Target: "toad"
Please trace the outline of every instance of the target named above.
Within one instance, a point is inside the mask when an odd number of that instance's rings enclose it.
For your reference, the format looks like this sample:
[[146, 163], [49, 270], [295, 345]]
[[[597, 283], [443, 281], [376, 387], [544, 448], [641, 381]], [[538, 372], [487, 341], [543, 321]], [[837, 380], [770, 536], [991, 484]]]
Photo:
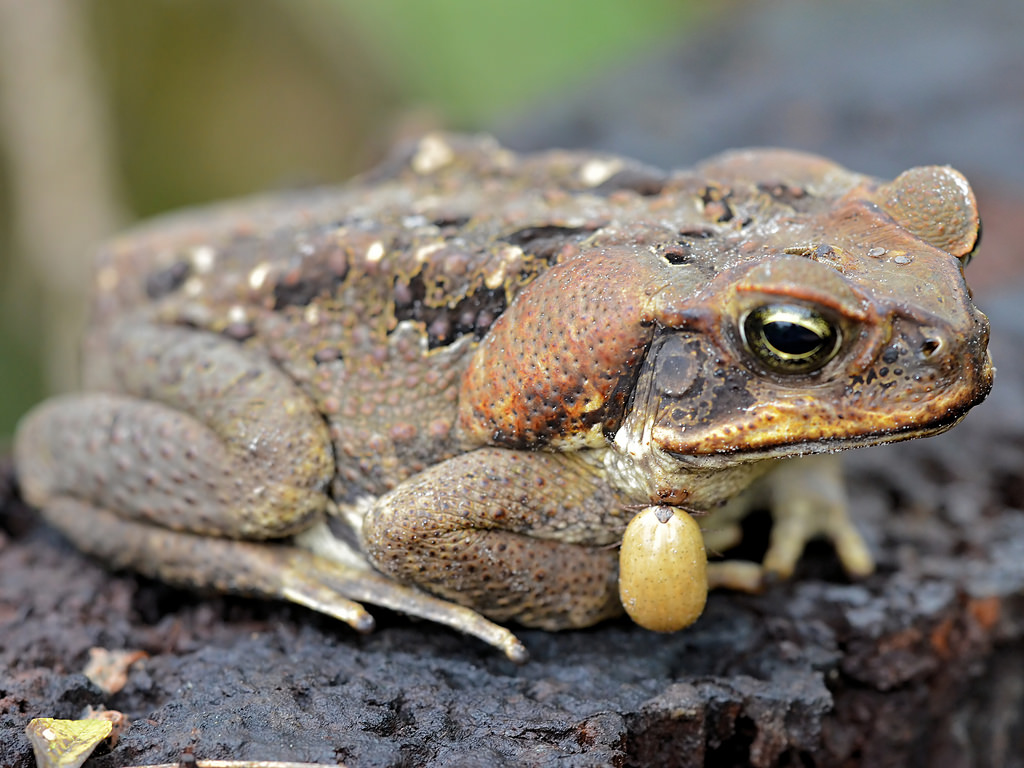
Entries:
[[[651, 629], [675, 630], [697, 619], [708, 587], [760, 588], [767, 577], [790, 576], [809, 538], [827, 537], [850, 575], [869, 574], [873, 560], [847, 513], [835, 451], [935, 434], [954, 425], [990, 391], [987, 320], [973, 305], [962, 271], [978, 245], [979, 222], [974, 195], [962, 175], [948, 167], [918, 167], [885, 182], [854, 173], [816, 156], [779, 149], [723, 153], [689, 170], [666, 172], [614, 155], [564, 151], [517, 155], [488, 138], [431, 134], [396, 153], [380, 167], [342, 188], [289, 193], [165, 217], [111, 241], [99, 254], [93, 316], [84, 347], [84, 391], [47, 400], [22, 419], [14, 454], [24, 496], [86, 553], [173, 583], [288, 599], [368, 631], [374, 623], [363, 603], [404, 611], [479, 637], [520, 661], [527, 653], [505, 622], [554, 630], [587, 626], [625, 611]], [[774, 522], [764, 561], [706, 561], [706, 550], [725, 551], [741, 539], [740, 520], [756, 504], [770, 509]]]

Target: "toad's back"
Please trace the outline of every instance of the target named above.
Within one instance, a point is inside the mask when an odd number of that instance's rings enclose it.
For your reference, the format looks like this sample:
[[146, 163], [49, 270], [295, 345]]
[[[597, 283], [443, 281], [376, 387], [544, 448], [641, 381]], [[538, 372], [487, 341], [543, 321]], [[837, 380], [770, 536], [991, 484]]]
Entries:
[[[140, 313], [152, 321], [209, 330], [262, 349], [311, 396], [330, 423], [346, 493], [376, 493], [460, 449], [453, 432], [458, 381], [476, 344], [521, 289], [552, 264], [574, 257], [583, 246], [638, 238], [673, 245], [683, 231], [704, 239], [709, 234], [694, 197], [683, 207], [651, 204], [669, 179], [657, 169], [582, 153], [557, 152], [520, 158], [487, 139], [426, 139], [370, 175], [340, 189], [290, 193], [164, 217], [110, 242], [100, 255], [93, 327], [86, 347], [85, 378], [89, 388], [117, 390], [106, 336], [113, 323]], [[700, 179], [684, 175], [678, 180], [693, 188]]]

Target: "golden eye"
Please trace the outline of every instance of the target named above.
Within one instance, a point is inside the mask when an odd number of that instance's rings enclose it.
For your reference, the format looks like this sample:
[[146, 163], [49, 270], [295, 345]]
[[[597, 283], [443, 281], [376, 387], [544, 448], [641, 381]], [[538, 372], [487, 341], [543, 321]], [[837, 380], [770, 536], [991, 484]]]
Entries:
[[741, 333], [746, 348], [764, 365], [773, 371], [786, 374], [806, 374], [819, 370], [834, 357], [840, 347], [841, 333], [836, 324], [817, 311], [801, 305], [773, 304], [755, 308], [744, 317], [740, 325]]

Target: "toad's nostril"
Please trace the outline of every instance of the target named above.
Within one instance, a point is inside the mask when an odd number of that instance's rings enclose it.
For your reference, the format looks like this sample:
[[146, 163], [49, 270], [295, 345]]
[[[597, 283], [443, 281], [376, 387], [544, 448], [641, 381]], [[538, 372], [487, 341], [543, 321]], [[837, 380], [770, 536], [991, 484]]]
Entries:
[[943, 346], [941, 338], [926, 338], [922, 343], [920, 349], [921, 355], [926, 358], [931, 357], [938, 353]]

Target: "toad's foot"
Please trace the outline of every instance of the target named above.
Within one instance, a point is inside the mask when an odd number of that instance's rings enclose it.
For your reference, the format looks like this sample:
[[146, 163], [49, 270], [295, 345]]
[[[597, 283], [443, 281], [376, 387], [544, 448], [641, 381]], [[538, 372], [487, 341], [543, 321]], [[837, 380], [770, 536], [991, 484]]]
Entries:
[[762, 590], [767, 580], [790, 578], [809, 541], [821, 537], [831, 542], [847, 574], [855, 579], [869, 575], [874, 571], [874, 561], [862, 536], [849, 518], [839, 456], [821, 455], [785, 461], [748, 491], [702, 521], [709, 550], [726, 550], [740, 541], [740, 530], [737, 521], [755, 506], [765, 505], [772, 511], [773, 523], [768, 549], [761, 564], [736, 560], [709, 563], [709, 587], [723, 587], [750, 592]]
[[874, 572], [874, 561], [862, 536], [849, 518], [839, 456], [821, 455], [783, 462], [765, 480], [769, 487], [770, 503], [774, 521], [769, 547], [763, 562], [765, 572], [784, 578], [790, 577], [808, 542], [814, 538], [823, 537], [832, 543], [846, 573], [853, 578], [864, 577]]

